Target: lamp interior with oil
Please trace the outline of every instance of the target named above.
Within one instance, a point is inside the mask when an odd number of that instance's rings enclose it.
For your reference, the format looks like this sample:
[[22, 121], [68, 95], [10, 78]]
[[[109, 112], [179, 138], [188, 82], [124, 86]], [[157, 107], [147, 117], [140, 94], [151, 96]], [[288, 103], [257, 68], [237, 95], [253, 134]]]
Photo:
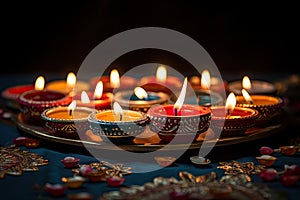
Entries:
[[242, 80], [243, 81], [234, 81], [229, 83], [228, 85], [228, 89], [229, 91], [239, 95], [241, 94], [242, 89], [246, 89], [248, 93], [253, 94], [266, 94], [273, 95], [275, 94], [277, 90], [274, 84], [271, 83], [267, 81], [259, 80], [252, 80], [248, 77], [250, 76], [244, 76]]
[[175, 97], [176, 92], [179, 91], [182, 86], [182, 82], [178, 77], [174, 76], [168, 75], [168, 71], [166, 66], [162, 65], [159, 65], [156, 70], [155, 75], [156, 76], [146, 76], [142, 77], [139, 83], [139, 86], [144, 88], [146, 91], [159, 92], [163, 92], [169, 94], [172, 99], [174, 95]]
[[82, 91], [80, 97], [77, 95], [73, 98], [77, 101], [77, 105], [79, 106], [93, 108], [99, 110], [111, 109], [111, 103], [113, 99], [113, 94], [108, 92], [103, 93], [103, 85], [102, 81], [101, 81], [97, 83], [94, 93], [90, 92], [92, 91], [85, 92], [87, 91]]
[[79, 107], [76, 106], [76, 101], [72, 101], [72, 103], [67, 107], [60, 107], [54, 108], [46, 112], [45, 114], [47, 117], [61, 120], [80, 119], [85, 119], [89, 116], [88, 115], [93, 111], [89, 109], [83, 109]]
[[281, 108], [284, 104], [283, 100], [280, 97], [267, 95], [260, 95], [258, 94], [254, 95], [250, 95], [245, 88], [242, 91], [242, 95], [238, 95], [236, 98], [237, 102], [237, 105], [241, 107], [250, 108], [256, 109], [259, 113], [259, 118], [258, 116], [257, 123], [259, 124], [263, 124], [267, 122], [272, 118], [279, 115], [281, 112]]
[[123, 110], [121, 106], [116, 102], [114, 102], [113, 106], [113, 110], [109, 110], [100, 112], [95, 115], [96, 119], [111, 122], [120, 121], [124, 121], [124, 122], [128, 121], [128, 122], [137, 120], [143, 117], [144, 116], [140, 113], [135, 111], [127, 110]]
[[227, 97], [225, 106], [216, 106], [212, 107], [212, 119], [211, 123], [212, 127], [215, 131], [221, 131], [222, 136], [230, 136], [244, 134], [247, 129], [254, 126], [256, 124], [256, 120], [258, 116], [258, 111], [254, 109], [249, 108], [245, 108], [237, 106], [237, 102], [236, 97], [232, 91]]
[[147, 92], [144, 88], [140, 87], [136, 87], [133, 91], [127, 91], [129, 90], [121, 91], [117, 92], [114, 96], [114, 101], [118, 103], [123, 107], [126, 107], [126, 109], [144, 112], [146, 113], [151, 106], [156, 105], [167, 103], [169, 99], [169, 95], [165, 93], [161, 92]]
[[64, 106], [51, 108], [47, 109], [41, 114], [41, 118], [45, 121], [45, 126], [53, 131], [52, 135], [53, 134], [60, 135], [58, 136], [69, 138], [77, 138], [84, 134], [89, 128], [88, 119], [89, 115], [94, 112], [94, 109], [93, 109], [86, 107], [80, 107], [76, 106], [76, 102], [74, 99], [68, 106]]
[[67, 75], [67, 76], [66, 80], [56, 80], [51, 82], [46, 85], [46, 89], [58, 91], [68, 94], [72, 96], [73, 96], [77, 93], [82, 91], [86, 91], [90, 88], [89, 84], [83, 81], [78, 81], [75, 74], [73, 72], [69, 72]]

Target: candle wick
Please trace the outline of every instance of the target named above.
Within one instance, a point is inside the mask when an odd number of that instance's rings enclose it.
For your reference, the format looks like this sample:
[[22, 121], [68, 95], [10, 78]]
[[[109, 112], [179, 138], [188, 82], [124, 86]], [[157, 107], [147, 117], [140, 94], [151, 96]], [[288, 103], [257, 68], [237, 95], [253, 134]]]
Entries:
[[71, 118], [72, 115], [72, 111], [74, 110], [70, 109], [69, 111], [69, 115]]
[[120, 120], [118, 121], [122, 121], [122, 119], [123, 115], [121, 113], [120, 116]]
[[177, 108], [175, 108], [175, 116], [177, 116]]
[[251, 104], [253, 104], [253, 101], [251, 100], [248, 102]]
[[197, 96], [197, 104], [200, 105], [200, 96]]
[[230, 113], [230, 109], [227, 109], [226, 117], [230, 116], [231, 112]]

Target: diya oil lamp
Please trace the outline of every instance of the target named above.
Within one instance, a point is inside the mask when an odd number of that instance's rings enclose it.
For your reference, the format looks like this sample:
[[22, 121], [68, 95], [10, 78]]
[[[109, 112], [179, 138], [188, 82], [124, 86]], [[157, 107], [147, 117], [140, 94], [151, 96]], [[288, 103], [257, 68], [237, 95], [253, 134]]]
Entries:
[[46, 183], [44, 187], [47, 192], [52, 196], [54, 197], [58, 197], [64, 195], [66, 190], [67, 190], [67, 186], [64, 184], [54, 184]]
[[64, 177], [61, 179], [63, 183], [64, 182], [66, 184], [67, 188], [69, 188], [73, 189], [81, 187], [85, 180], [86, 179], [80, 176], [75, 176], [73, 177]]
[[117, 69], [113, 69], [110, 73], [110, 76], [106, 76], [96, 77], [91, 78], [89, 82], [93, 89], [94, 88], [95, 88], [98, 82], [101, 81], [103, 82], [103, 91], [106, 92], [112, 92], [115, 90], [127, 90], [132, 89], [136, 86], [137, 82], [138, 81], [134, 78], [129, 76], [121, 76], [121, 78]]
[[90, 92], [82, 91], [80, 97], [79, 96], [80, 95], [76, 95], [73, 99], [76, 100], [78, 106], [85, 107], [93, 108], [97, 110], [101, 110], [110, 109], [113, 98], [113, 94], [109, 92], [103, 92], [103, 85], [102, 81], [101, 81], [97, 83], [94, 93]]
[[90, 87], [91, 86], [87, 83], [83, 81], [76, 80], [76, 76], [73, 72], [69, 72], [71, 73], [68, 73], [66, 80], [57, 80], [50, 82], [46, 84], [46, 88], [47, 90], [51, 90], [58, 91], [63, 93], [68, 94], [72, 96], [77, 93], [83, 91], [88, 91]]
[[259, 177], [265, 181], [273, 181], [277, 179], [278, 174], [277, 170], [276, 170], [272, 168], [267, 168], [269, 169], [264, 169], [260, 172], [258, 173]]
[[229, 82], [227, 87], [229, 92], [233, 92], [236, 94], [241, 95], [241, 93], [242, 89], [246, 89], [250, 94], [262, 94], [275, 95], [275, 94], [277, 91], [276, 86], [272, 83], [267, 81], [259, 80], [249, 80], [251, 79], [247, 76], [244, 76], [242, 80], [243, 81], [235, 81]]
[[77, 107], [76, 105], [76, 101], [72, 101], [68, 106], [63, 106], [46, 109], [41, 115], [42, 118], [45, 122], [45, 126], [54, 132], [50, 132], [55, 135], [59, 135], [68, 138], [78, 138], [79, 135], [81, 131], [85, 131], [89, 129], [89, 125], [87, 120], [90, 113], [94, 112], [94, 109], [93, 109], [86, 107]]
[[43, 123], [43, 120], [41, 119], [41, 115], [43, 111], [49, 108], [51, 108], [59, 106], [64, 106], [70, 104], [72, 100], [71, 97], [61, 92], [50, 90], [46, 90], [42, 89], [44, 88], [45, 81], [43, 77], [39, 77], [36, 81], [35, 85], [35, 89], [24, 92], [20, 95], [18, 96], [17, 101], [19, 105], [23, 120], [28, 123], [39, 125]]
[[198, 76], [191, 76], [189, 80], [189, 82], [195, 91], [205, 91], [209, 90], [213, 92], [220, 93], [224, 93], [224, 91], [226, 91], [227, 86], [227, 82], [226, 81], [222, 81], [220, 78], [213, 76], [211, 76], [208, 70], [203, 70], [203, 71], [201, 74], [201, 78]]
[[140, 111], [146, 113], [149, 109], [150, 107], [154, 105], [158, 105], [167, 103], [169, 99], [169, 95], [165, 93], [161, 92], [147, 92], [141, 87], [135, 87], [134, 92], [130, 91], [121, 91], [117, 92], [114, 96], [114, 101], [119, 103], [123, 108], [126, 108], [130, 110]]
[[270, 166], [274, 164], [274, 163], [277, 159], [276, 157], [269, 155], [262, 155], [258, 157], [256, 157], [256, 158], [258, 162], [262, 165], [266, 166]]
[[211, 113], [210, 108], [205, 107], [197, 105], [183, 104], [185, 97], [187, 86], [187, 78], [185, 78], [182, 89], [178, 98], [175, 104], [166, 104], [158, 106], [152, 107], [148, 110], [147, 114], [149, 118], [149, 124], [150, 130], [158, 134], [161, 140], [167, 142], [171, 142], [176, 136], [176, 141], [174, 142], [184, 143], [188, 141], [192, 141], [196, 140], [200, 133], [204, 132], [208, 129], [210, 122], [211, 117]]
[[193, 156], [189, 158], [191, 159], [190, 160], [192, 163], [193, 164], [196, 166], [201, 167], [209, 165], [211, 163], [210, 159], [199, 156]]
[[28, 148], [37, 148], [39, 146], [40, 142], [40, 140], [32, 138], [27, 138], [26, 140], [25, 138], [24, 145]]
[[260, 113], [257, 120], [257, 124], [262, 125], [260, 124], [264, 124], [269, 121], [273, 118], [277, 116], [281, 113], [281, 109], [284, 104], [283, 100], [279, 97], [274, 96], [262, 95], [251, 95], [244, 89], [242, 89], [242, 95], [236, 96], [237, 106], [247, 108], [251, 108], [256, 110]]
[[66, 168], [71, 168], [76, 167], [78, 163], [80, 160], [79, 158], [71, 157], [72, 156], [68, 156], [61, 160], [61, 161], [64, 165]]
[[[213, 79], [211, 79], [208, 71], [204, 70], [202, 74], [201, 80], [201, 84], [197, 84], [195, 79], [198, 79], [198, 76], [194, 76], [190, 79], [190, 83], [193, 90], [193, 92], [189, 92], [192, 94], [188, 94], [185, 101], [191, 104], [197, 104], [203, 106], [214, 106], [221, 105], [225, 102], [224, 101], [223, 97], [218, 93], [224, 93], [224, 87], [222, 92], [221, 90], [217, 92], [216, 92], [211, 89], [212, 86], [211, 83]], [[200, 78], [199, 81], [200, 83]]]
[[20, 110], [19, 105], [17, 102], [17, 100], [18, 96], [24, 92], [35, 89], [34, 88], [34, 85], [28, 84], [24, 84], [26, 85], [21, 85], [9, 87], [2, 91], [1, 95], [3, 99], [6, 106], [11, 109], [16, 110]]
[[176, 158], [175, 157], [167, 156], [155, 156], [154, 158], [158, 165], [163, 166], [161, 167], [166, 167], [172, 165], [176, 160]]
[[280, 153], [282, 153], [284, 155], [288, 156], [295, 155], [299, 150], [299, 146], [293, 145], [289, 145], [291, 146], [281, 146], [279, 147]]
[[116, 187], [121, 185], [125, 182], [125, 178], [123, 177], [115, 176], [111, 176], [113, 177], [107, 177], [106, 180], [107, 184], [112, 187]]
[[146, 91], [159, 92], [163, 92], [169, 94], [171, 97], [172, 98], [175, 90], [175, 92], [181, 89], [182, 85], [182, 81], [177, 77], [168, 75], [167, 73], [167, 69], [165, 66], [161, 65], [157, 68], [156, 72], [156, 76], [146, 76], [140, 79], [139, 86], [144, 88]]
[[73, 194], [71, 193], [67, 195], [68, 199], [71, 200], [93, 200], [94, 198], [95, 197], [91, 194], [86, 192], [81, 192], [77, 193], [73, 193]]
[[115, 144], [132, 142], [135, 137], [145, 131], [147, 121], [147, 117], [145, 113], [139, 111], [127, 110], [123, 110], [119, 103], [114, 102], [113, 106], [113, 110], [109, 110], [99, 111], [93, 113], [89, 116], [88, 120], [90, 127], [94, 134], [101, 136], [104, 141], [110, 141]]
[[258, 111], [254, 109], [249, 108], [237, 107], [236, 104], [236, 98], [234, 94], [235, 93], [230, 93], [227, 98], [226, 101], [226, 105], [224, 106], [214, 106], [211, 108], [212, 114], [212, 118], [211, 122], [212, 128], [216, 131], [221, 131], [221, 136], [229, 136], [240, 135], [245, 133], [247, 129], [252, 127], [256, 124], [256, 120], [258, 117]]

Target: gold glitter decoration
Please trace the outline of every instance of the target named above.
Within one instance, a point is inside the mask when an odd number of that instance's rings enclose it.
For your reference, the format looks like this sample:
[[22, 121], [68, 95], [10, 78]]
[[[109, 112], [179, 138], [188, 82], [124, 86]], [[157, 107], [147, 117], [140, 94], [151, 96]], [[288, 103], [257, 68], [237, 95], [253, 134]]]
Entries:
[[253, 174], [257, 174], [262, 171], [265, 167], [266, 166], [260, 165], [255, 166], [253, 162], [239, 162], [232, 160], [234, 161], [226, 162], [219, 162], [219, 166], [217, 166], [217, 168], [225, 170], [224, 174], [231, 175], [244, 174], [249, 175]]
[[0, 147], [0, 178], [4, 178], [6, 174], [11, 175], [18, 175], [18, 176], [22, 175], [23, 170], [24, 171], [37, 171], [40, 169], [37, 167], [42, 166], [48, 164], [48, 160], [43, 159], [43, 157], [35, 153], [31, 153], [27, 150], [21, 150], [20, 148], [16, 148], [16, 145], [10, 145], [12, 146], [4, 147]]
[[[122, 177], [125, 175], [131, 174], [132, 172], [132, 168], [130, 167], [125, 167], [123, 163], [112, 164], [106, 161], [101, 161], [98, 163], [94, 162], [89, 164], [92, 168], [100, 172], [101, 171], [105, 171], [106, 175], [106, 177], [113, 177], [115, 176]], [[78, 175], [80, 174], [79, 170], [82, 165], [81, 166], [80, 164], [78, 169], [73, 169], [72, 171], [76, 174], [74, 175]]]

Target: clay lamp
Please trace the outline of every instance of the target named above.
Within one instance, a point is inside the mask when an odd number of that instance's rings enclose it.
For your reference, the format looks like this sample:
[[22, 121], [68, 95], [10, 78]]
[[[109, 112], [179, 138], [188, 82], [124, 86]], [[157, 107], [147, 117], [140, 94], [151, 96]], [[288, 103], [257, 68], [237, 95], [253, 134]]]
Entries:
[[73, 177], [67, 177], [69, 178], [64, 177], [60, 180], [63, 180], [61, 181], [65, 183], [68, 188], [72, 188], [73, 189], [81, 187], [85, 180], [83, 177], [79, 176], [75, 176]]
[[132, 91], [127, 91], [129, 90], [121, 91], [117, 92], [114, 96], [114, 101], [119, 103], [123, 108], [127, 108], [130, 110], [140, 111], [146, 113], [149, 109], [151, 107], [154, 105], [158, 105], [165, 104], [167, 103], [170, 97], [167, 93], [159, 92], [146, 92], [146, 90], [141, 87], [137, 87]]
[[90, 127], [94, 134], [101, 136], [104, 141], [108, 142], [112, 142], [116, 144], [123, 143], [127, 143], [131, 142], [135, 137], [145, 131], [147, 121], [147, 117], [145, 113], [139, 111], [127, 110], [123, 110], [119, 103], [114, 102], [113, 106], [113, 110], [109, 110], [99, 111], [93, 113], [89, 116], [88, 120]]
[[175, 138], [177, 139], [172, 142], [183, 143], [195, 141], [201, 133], [205, 132], [208, 128], [210, 123], [211, 115], [211, 109], [206, 107], [197, 105], [183, 104], [185, 97], [187, 86], [187, 78], [185, 78], [182, 89], [178, 98], [175, 104], [166, 104], [152, 107], [148, 110], [147, 114], [149, 118], [149, 124], [150, 130], [158, 134], [161, 140], [165, 142], [171, 142]]
[[73, 168], [77, 166], [79, 161], [81, 160], [78, 158], [68, 156], [61, 160], [61, 161], [64, 165], [66, 168]]
[[244, 76], [242, 80], [243, 81], [233, 81], [228, 83], [228, 88], [229, 92], [233, 92], [236, 94], [241, 95], [241, 93], [242, 89], [246, 89], [250, 94], [271, 95], [275, 95], [275, 94], [277, 90], [274, 84], [267, 81], [259, 80], [250, 80], [249, 76]]
[[117, 187], [121, 185], [125, 182], [125, 179], [126, 178], [117, 176], [114, 176], [106, 178], [106, 181], [109, 186], [113, 187]]
[[45, 185], [45, 189], [51, 196], [58, 197], [64, 195], [67, 188], [67, 186], [63, 184], [54, 184], [46, 183]]
[[102, 81], [101, 81], [97, 83], [97, 84], [94, 92], [90, 92], [82, 91], [80, 96], [78, 95], [77, 94], [74, 98], [76, 101], [77, 106], [93, 108], [97, 110], [101, 110], [110, 109], [113, 98], [113, 94], [109, 92], [103, 92], [103, 85]]
[[74, 99], [68, 106], [64, 106], [46, 109], [42, 114], [41, 116], [42, 118], [45, 122], [46, 127], [52, 130], [51, 134], [60, 136], [68, 138], [78, 138], [80, 133], [84, 132], [89, 129], [88, 118], [91, 113], [94, 112], [94, 109], [86, 107], [78, 107], [76, 106], [76, 102]]
[[256, 120], [258, 116], [258, 111], [254, 109], [249, 108], [237, 107], [236, 104], [236, 98], [234, 94], [235, 93], [230, 93], [227, 98], [226, 101], [226, 105], [224, 106], [215, 106], [211, 107], [212, 113], [212, 119], [211, 124], [212, 128], [216, 131], [221, 131], [221, 136], [224, 137], [228, 137], [245, 134], [246, 130], [252, 127], [256, 124]]
[[113, 91], [128, 90], [130, 90], [137, 86], [137, 81], [135, 78], [128, 76], [121, 76], [120, 78], [119, 71], [116, 69], [111, 70], [111, 71], [109, 76], [94, 77], [89, 80], [91, 81], [89, 81], [92, 88], [95, 88], [98, 82], [102, 81], [103, 83], [103, 92], [108, 92], [113, 93]]
[[34, 90], [30, 90], [23, 93], [18, 97], [17, 101], [20, 107], [21, 112], [23, 120], [27, 123], [38, 125], [40, 125], [44, 124], [44, 122], [41, 117], [42, 112], [47, 109], [55, 107], [68, 105], [71, 103], [72, 99], [71, 97], [63, 93], [56, 91], [50, 90], [46, 90], [42, 89], [44, 88], [45, 81], [44, 77], [40, 76], [36, 81]]
[[175, 76], [168, 75], [168, 71], [166, 67], [167, 66], [161, 65], [157, 67], [156, 74], [155, 76], [146, 76], [142, 78], [141, 79], [138, 85], [143, 88], [147, 91], [156, 92], [161, 92], [169, 94], [169, 95], [172, 100], [175, 94], [175, 92], [180, 90], [182, 86], [182, 80]]
[[266, 166], [270, 166], [274, 164], [274, 163], [277, 159], [276, 157], [268, 155], [261, 155], [263, 156], [256, 157], [257, 161], [262, 165]]
[[265, 123], [270, 121], [281, 113], [281, 109], [284, 104], [282, 99], [280, 97], [264, 95], [251, 95], [244, 89], [242, 89], [242, 96], [236, 96], [237, 106], [241, 107], [248, 108], [256, 109], [259, 113], [257, 120], [257, 124], [260, 125], [264, 125]]

